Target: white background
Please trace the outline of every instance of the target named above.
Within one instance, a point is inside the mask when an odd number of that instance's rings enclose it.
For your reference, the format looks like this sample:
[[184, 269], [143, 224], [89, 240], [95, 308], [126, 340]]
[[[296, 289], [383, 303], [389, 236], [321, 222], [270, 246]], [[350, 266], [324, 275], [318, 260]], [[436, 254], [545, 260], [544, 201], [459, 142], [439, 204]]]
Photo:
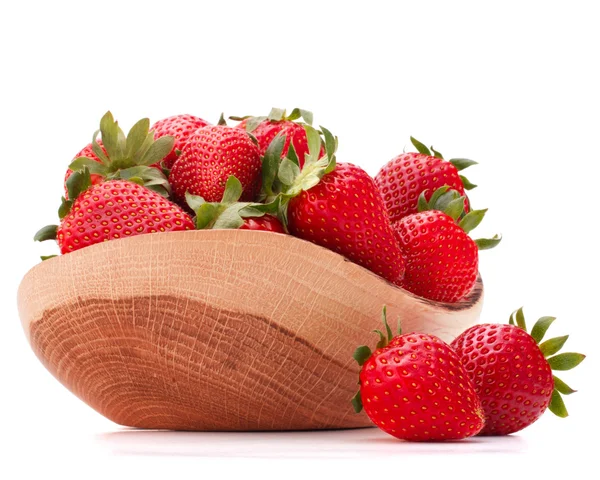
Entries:
[[[3, 2], [0, 8], [0, 153], [3, 171], [0, 348], [1, 478], [77, 478], [184, 475], [230, 477], [337, 477], [388, 472], [399, 478], [422, 471], [453, 476], [465, 473], [503, 476], [504, 471], [544, 475], [570, 472], [581, 479], [595, 475], [584, 468], [591, 460], [597, 427], [598, 365], [597, 357], [598, 211], [600, 76], [598, 72], [599, 32], [595, 2], [409, 2], [180, 2], [172, 0], [160, 2]], [[88, 143], [101, 115], [109, 108], [126, 129], [144, 115], [154, 120], [177, 113], [191, 113], [215, 122], [222, 111], [229, 115], [266, 114], [272, 106], [313, 109], [316, 123], [325, 125], [340, 137], [339, 160], [358, 163], [374, 175], [380, 166], [407, 146], [411, 134], [451, 156], [464, 156], [481, 162], [467, 172], [478, 188], [470, 195], [475, 207], [491, 209], [478, 234], [502, 233], [505, 239], [496, 250], [481, 253], [481, 270], [487, 290], [482, 321], [505, 321], [512, 310], [524, 304], [530, 320], [542, 315], [557, 315], [553, 334], [572, 334], [566, 349], [589, 354], [579, 368], [562, 376], [580, 392], [566, 399], [571, 416], [562, 421], [547, 413], [537, 424], [513, 437], [456, 443], [415, 445], [396, 441], [375, 430], [290, 434], [183, 434], [128, 431], [112, 424], [71, 395], [41, 365], [27, 346], [16, 311], [16, 291], [23, 274], [54, 246], [34, 244], [30, 238], [39, 227], [55, 221], [65, 167], [76, 152]]]

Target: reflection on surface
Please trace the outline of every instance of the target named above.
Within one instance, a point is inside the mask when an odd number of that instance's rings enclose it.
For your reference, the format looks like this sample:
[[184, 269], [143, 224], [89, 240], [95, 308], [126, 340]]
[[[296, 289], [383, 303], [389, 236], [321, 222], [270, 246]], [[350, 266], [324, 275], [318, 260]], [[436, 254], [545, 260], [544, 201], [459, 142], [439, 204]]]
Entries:
[[204, 457], [259, 458], [345, 458], [386, 456], [425, 455], [451, 453], [473, 454], [484, 453], [520, 453], [526, 451], [526, 443], [520, 436], [498, 437], [478, 437], [462, 441], [442, 443], [412, 443], [397, 440], [374, 428], [367, 429], [301, 432], [182, 432], [127, 429], [98, 435], [97, 441], [117, 455], [154, 455]]

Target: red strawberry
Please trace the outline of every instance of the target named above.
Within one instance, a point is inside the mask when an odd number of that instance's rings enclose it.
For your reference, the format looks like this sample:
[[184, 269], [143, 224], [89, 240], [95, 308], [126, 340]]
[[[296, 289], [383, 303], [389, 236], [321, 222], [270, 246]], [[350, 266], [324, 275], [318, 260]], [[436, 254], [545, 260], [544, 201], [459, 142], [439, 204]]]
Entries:
[[[411, 141], [420, 153], [407, 152], [395, 157], [382, 168], [375, 178], [375, 182], [384, 200], [385, 205], [389, 213], [391, 221], [395, 222], [406, 216], [417, 212], [417, 199], [422, 192], [426, 190], [426, 199], [429, 200], [433, 192], [444, 185], [459, 192], [461, 196], [465, 195], [465, 189], [469, 190], [476, 187], [457, 172], [477, 163], [467, 159], [453, 159], [445, 161], [440, 153], [432, 149], [434, 154], [422, 143], [411, 137]], [[469, 211], [469, 203], [465, 196], [465, 213]]]
[[[296, 122], [297, 118], [302, 118], [308, 125], [312, 124], [312, 113], [308, 111], [295, 108], [288, 117], [285, 114], [285, 110], [273, 108], [268, 117], [230, 117], [233, 119], [241, 119], [242, 121], [235, 127], [244, 129], [250, 133], [257, 139], [259, 146], [261, 155], [264, 155], [269, 145], [278, 134], [285, 136], [285, 142], [281, 153], [282, 159], [288, 155], [290, 142], [293, 146], [301, 168], [304, 163], [305, 155], [309, 153], [306, 132], [302, 124]], [[322, 147], [320, 157], [325, 153]]]
[[353, 261], [394, 283], [400, 282], [404, 273], [404, 259], [399, 249], [388, 219], [380, 196], [371, 177], [361, 168], [348, 163], [338, 163], [334, 171], [326, 174], [316, 186], [302, 192], [288, 203], [288, 226], [291, 234], [338, 252]]
[[244, 224], [239, 228], [243, 230], [259, 230], [272, 232], [277, 233], [285, 233], [284, 229], [281, 223], [277, 218], [270, 215], [265, 215], [262, 217], [250, 217], [244, 219]]
[[176, 200], [183, 204], [186, 192], [202, 197], [206, 202], [216, 202], [222, 199], [227, 179], [230, 175], [234, 175], [242, 184], [244, 192], [242, 198], [251, 201], [259, 189], [260, 179], [261, 159], [258, 147], [247, 133], [240, 129], [230, 127], [223, 125], [217, 125], [200, 128], [191, 135], [179, 158], [174, 164], [169, 177]]
[[[539, 344], [555, 317], [541, 317], [531, 331], [531, 335], [527, 333], [523, 311], [520, 309], [511, 315], [511, 325], [485, 324], [471, 327], [454, 340], [452, 344], [474, 385], [485, 412], [485, 426], [480, 435], [506, 435], [519, 431], [535, 422], [548, 408], [560, 418], [568, 415], [561, 394], [570, 394], [575, 392], [561, 380], [552, 376], [552, 370], [567, 370], [573, 368], [583, 361], [586, 356], [576, 353], [563, 353], [555, 356], [569, 336], [554, 338]], [[518, 326], [513, 325], [516, 317]]]
[[399, 244], [406, 261], [406, 272], [402, 286], [416, 295], [440, 302], [456, 302], [463, 298], [472, 290], [478, 276], [478, 249], [491, 248], [501, 241], [497, 236], [492, 239], [475, 241], [469, 237], [468, 232], [475, 228], [482, 220], [486, 210], [475, 210], [463, 216], [464, 197], [459, 196], [458, 192], [442, 187], [433, 194], [429, 203], [425, 199], [425, 191], [419, 198], [420, 212], [407, 216], [392, 224], [397, 236]]
[[113, 180], [90, 186], [89, 172], [85, 171], [72, 176], [88, 177], [80, 181], [81, 194], [71, 196], [77, 200], [65, 202], [59, 211], [62, 224], [45, 227], [36, 234], [35, 240], [41, 241], [56, 238], [62, 254], [65, 254], [104, 241], [142, 234], [193, 229], [194, 225], [191, 219], [181, 208], [165, 199], [157, 193], [132, 182], [121, 180]]
[[393, 283], [399, 283], [404, 273], [404, 262], [380, 196], [371, 177], [361, 168], [351, 164], [336, 164], [335, 154], [337, 140], [325, 127], [320, 127], [325, 139], [325, 155], [321, 157], [322, 140], [315, 128], [305, 125], [309, 149], [304, 166], [300, 169], [297, 159], [285, 158], [281, 161], [280, 156], [283, 146], [283, 135], [278, 135], [269, 146], [263, 159], [262, 180], [267, 212], [276, 212], [293, 235], [335, 251]]
[[196, 213], [196, 229], [236, 229], [261, 230], [279, 233], [285, 233], [283, 226], [279, 220], [273, 216], [264, 213], [271, 210], [269, 206], [262, 204], [239, 201], [243, 193], [242, 183], [234, 176], [230, 176], [227, 181], [224, 193], [220, 202], [207, 202], [201, 197], [186, 193], [187, 206]]
[[[65, 176], [65, 185], [66, 199], [69, 195], [69, 181], [73, 171], [81, 171], [86, 167], [92, 175], [92, 184], [97, 184], [104, 180], [119, 179], [131, 180], [144, 185], [166, 197], [170, 194], [170, 186], [160, 167], [160, 162], [173, 148], [174, 139], [170, 136], [164, 136], [154, 141], [154, 133], [149, 131], [149, 119], [143, 119], [137, 122], [126, 136], [112, 116], [111, 112], [107, 112], [100, 121], [100, 130], [95, 134], [93, 142], [81, 151], [79, 156], [72, 161]], [[101, 133], [102, 140], [96, 140], [97, 133]]]
[[197, 129], [210, 125], [210, 123], [198, 117], [186, 114], [172, 116], [158, 121], [150, 128], [154, 133], [155, 139], [168, 135], [174, 137], [175, 140], [173, 148], [163, 160], [164, 168], [171, 169], [177, 159], [179, 154], [183, 149], [188, 139]]
[[363, 408], [373, 423], [387, 433], [397, 438], [413, 441], [431, 441], [463, 439], [477, 434], [483, 426], [483, 412], [473, 386], [456, 353], [445, 343], [435, 336], [421, 333], [400, 334], [392, 338], [392, 333], [385, 319], [384, 309], [384, 321], [387, 332], [387, 338], [379, 331], [380, 340], [374, 353], [366, 346], [359, 347], [353, 356], [361, 366], [359, 378], [360, 390], [352, 402], [357, 413]]
[[[101, 161], [96, 155], [93, 151], [91, 142], [79, 152], [73, 159], [74, 160], [80, 157], [86, 157], [91, 159], [101, 164]], [[67, 181], [74, 171], [69, 168], [65, 173], [64, 182], [64, 187], [65, 195], [68, 199]], [[94, 186], [95, 185], [101, 183], [104, 179], [103, 175], [91, 174], [91, 181]], [[97, 140], [98, 145], [106, 156], [106, 150], [105, 150], [101, 140]]]

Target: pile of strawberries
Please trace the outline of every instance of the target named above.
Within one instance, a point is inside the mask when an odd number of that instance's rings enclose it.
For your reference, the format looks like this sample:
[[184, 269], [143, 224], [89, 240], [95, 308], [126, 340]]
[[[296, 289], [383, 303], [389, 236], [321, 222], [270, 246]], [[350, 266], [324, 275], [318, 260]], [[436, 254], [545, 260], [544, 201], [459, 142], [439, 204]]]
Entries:
[[333, 250], [391, 282], [422, 297], [441, 302], [458, 302], [472, 291], [478, 272], [478, 250], [495, 246], [501, 239], [474, 240], [467, 234], [483, 220], [485, 210], [473, 210], [464, 191], [475, 187], [459, 172], [476, 162], [464, 159], [444, 160], [441, 154], [412, 139], [418, 152], [401, 154], [385, 165], [374, 179], [357, 165], [336, 162], [337, 138], [324, 127], [312, 128], [312, 113], [296, 108], [288, 115], [282, 109], [272, 109], [268, 117], [232, 117], [239, 124], [229, 127], [222, 117], [216, 126], [192, 115], [178, 115], [161, 120], [150, 126], [149, 119], [142, 119], [125, 135], [110, 112], [104, 115], [92, 141], [75, 156], [65, 175], [65, 194], [59, 209], [60, 226], [50, 225], [39, 231], [35, 240], [57, 239], [61, 253], [66, 254], [93, 244], [140, 234], [194, 229], [239, 228], [290, 234]]
[[[312, 128], [312, 115], [309, 111], [272, 109], [267, 117], [229, 117], [238, 124], [229, 127], [222, 116], [216, 125], [191, 115], [176, 115], [151, 124], [147, 118], [138, 121], [126, 136], [109, 111], [103, 116], [91, 142], [74, 157], [65, 174], [64, 193], [58, 212], [60, 224], [44, 227], [34, 236], [37, 241], [55, 239], [63, 255], [97, 243], [141, 234], [201, 229], [246, 229], [293, 235], [336, 252], [398, 286], [433, 301], [452, 303], [465, 299], [473, 289], [478, 276], [478, 251], [496, 246], [501, 237], [473, 240], [468, 234], [480, 224], [487, 210], [474, 210], [465, 192], [475, 187], [461, 172], [477, 162], [462, 158], [445, 160], [441, 153], [410, 137], [417, 152], [404, 152], [387, 163], [373, 179], [360, 166], [336, 161], [337, 139], [326, 127]], [[521, 310], [514, 314], [518, 325], [479, 325], [467, 331], [450, 346], [430, 334], [413, 333], [394, 337], [387, 323], [374, 353], [363, 345], [354, 356], [361, 365], [360, 390], [353, 402], [357, 411], [363, 407], [375, 424], [392, 435], [411, 440], [439, 440], [464, 438], [478, 433], [505, 434], [520, 430], [537, 419], [548, 406], [559, 415], [567, 415], [560, 394], [573, 393], [565, 383], [552, 376], [551, 369], [573, 368], [584, 356], [573, 353], [555, 355], [566, 339], [562, 337], [538, 344], [553, 319], [544, 316], [528, 335]]]

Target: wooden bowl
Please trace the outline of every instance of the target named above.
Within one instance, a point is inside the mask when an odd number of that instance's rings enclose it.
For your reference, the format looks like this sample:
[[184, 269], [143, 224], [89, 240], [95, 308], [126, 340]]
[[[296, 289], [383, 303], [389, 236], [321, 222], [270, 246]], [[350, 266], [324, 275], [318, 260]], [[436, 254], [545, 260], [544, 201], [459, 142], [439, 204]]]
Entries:
[[476, 322], [482, 306], [482, 286], [480, 278], [468, 299], [457, 304], [442, 304], [416, 297], [335, 253], [292, 236], [245, 230], [215, 230], [151, 234], [103, 243], [45, 261], [26, 274], [18, 291], [19, 312], [26, 335], [37, 357], [60, 382], [98, 412], [120, 425], [157, 429], [196, 430], [285, 430], [368, 427], [367, 415], [354, 413], [349, 402], [357, 389], [358, 367], [351, 355], [359, 344], [376, 344], [373, 328], [381, 328], [380, 315], [385, 304], [392, 326], [401, 316], [404, 331], [425, 331], [448, 341]]

